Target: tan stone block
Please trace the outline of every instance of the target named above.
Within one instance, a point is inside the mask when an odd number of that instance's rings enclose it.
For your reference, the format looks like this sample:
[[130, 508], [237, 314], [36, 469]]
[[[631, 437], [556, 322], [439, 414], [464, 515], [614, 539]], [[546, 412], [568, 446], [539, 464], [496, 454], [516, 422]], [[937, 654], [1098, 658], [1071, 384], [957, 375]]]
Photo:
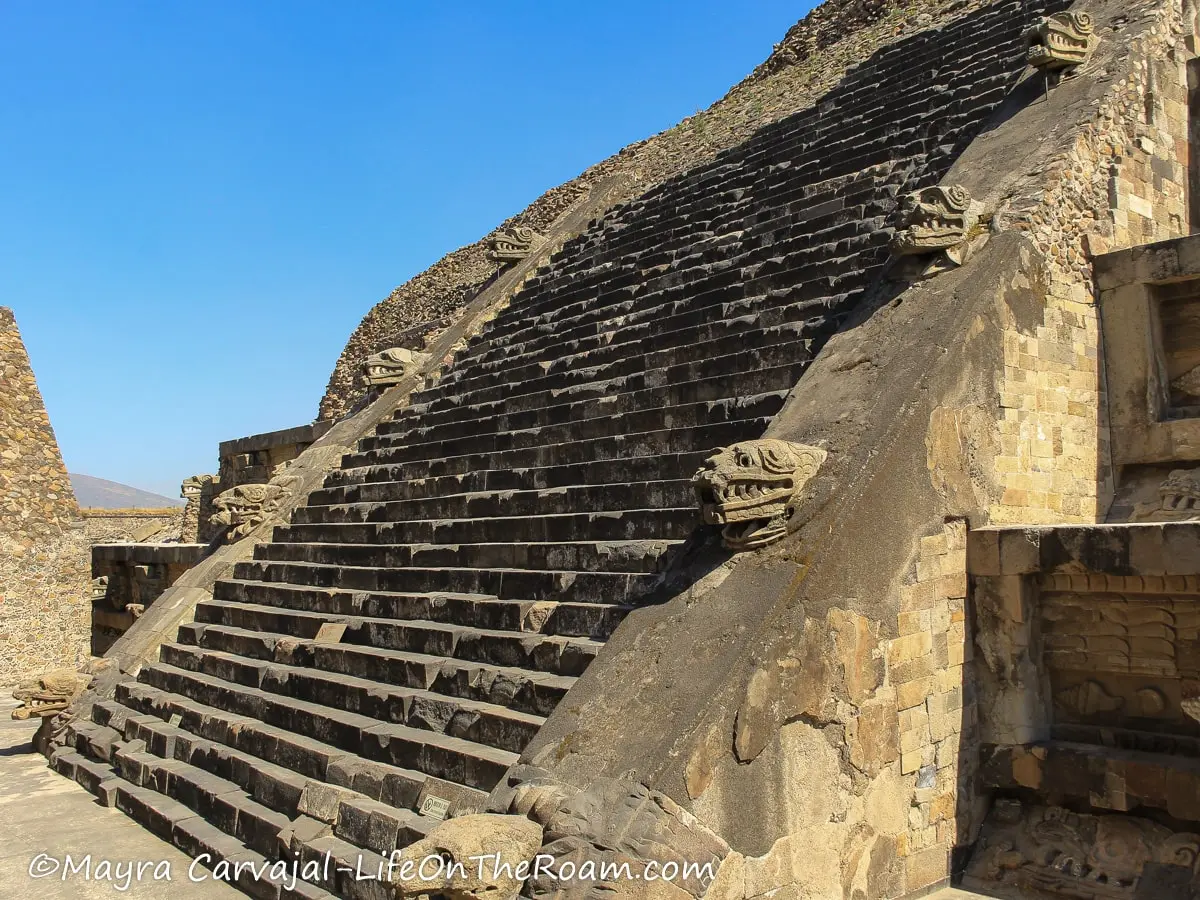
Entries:
[[905, 860], [906, 872], [905, 888], [909, 893], [940, 883], [950, 875], [950, 860], [949, 847], [939, 844], [909, 855]]
[[923, 704], [928, 696], [935, 689], [935, 681], [933, 676], [928, 676], [896, 685], [896, 703], [898, 708], [905, 709]]
[[947, 548], [947, 537], [945, 533], [938, 533], [940, 534], [925, 536], [920, 539], [920, 553], [925, 556], [930, 556], [939, 555], [946, 552]]
[[1000, 575], [1000, 550], [999, 531], [992, 529], [980, 529], [971, 532], [968, 542], [968, 568], [971, 574], [980, 575]]
[[898, 632], [902, 636], [930, 630], [931, 610], [912, 610], [899, 613], [898, 618]]
[[933, 582], [922, 582], [916, 584], [901, 586], [901, 609], [907, 611], [931, 608], [944, 595], [939, 592], [940, 585]]
[[950, 734], [937, 744], [935, 762], [938, 769], [944, 770], [956, 767], [959, 761], [959, 754], [961, 734]]
[[888, 649], [888, 657], [889, 665], [910, 661], [930, 653], [932, 649], [932, 636], [927, 631], [900, 637], [889, 642]]
[[936, 596], [939, 600], [943, 598], [966, 598], [968, 590], [968, 577], [965, 568], [953, 574], [942, 575], [938, 584], [939, 590]]
[[924, 755], [920, 750], [901, 752], [901, 770], [902, 774], [906, 775], [914, 773], [924, 764]]
[[898, 711], [899, 730], [903, 733], [926, 728], [928, 724], [928, 713], [926, 705], [923, 701], [920, 705]]

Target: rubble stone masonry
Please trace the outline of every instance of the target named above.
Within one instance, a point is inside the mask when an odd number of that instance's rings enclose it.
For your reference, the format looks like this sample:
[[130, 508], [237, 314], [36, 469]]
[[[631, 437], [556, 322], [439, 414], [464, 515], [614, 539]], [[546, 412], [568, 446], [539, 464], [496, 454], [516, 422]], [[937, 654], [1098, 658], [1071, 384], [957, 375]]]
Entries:
[[11, 309], [0, 307], [0, 684], [7, 684], [54, 666], [74, 666], [86, 650], [89, 633], [89, 598], [90, 564], [88, 543], [75, 496]]

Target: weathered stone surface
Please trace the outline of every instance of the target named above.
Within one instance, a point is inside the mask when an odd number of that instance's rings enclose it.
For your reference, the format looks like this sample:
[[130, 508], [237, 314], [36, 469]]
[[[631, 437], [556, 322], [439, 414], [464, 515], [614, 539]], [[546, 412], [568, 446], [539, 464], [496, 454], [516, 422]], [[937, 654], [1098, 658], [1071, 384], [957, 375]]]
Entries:
[[[415, 873], [407, 880], [394, 874], [392, 883], [401, 897], [438, 894], [454, 900], [514, 900], [528, 876], [517, 877], [518, 867], [524, 865], [524, 871], [529, 872], [542, 841], [542, 826], [524, 817], [494, 814], [474, 814], [451, 819], [434, 826], [424, 838], [407, 846], [396, 860], [398, 868], [410, 862]], [[426, 861], [439, 856], [447, 863], [444, 869]]]
[[72, 669], [56, 669], [22, 683], [13, 692], [12, 697], [22, 704], [12, 711], [12, 719], [24, 719], [52, 716], [66, 709], [70, 704], [88, 685], [91, 678]]
[[1154, 897], [1164, 900], [1186, 900], [1200, 891], [1200, 877], [1194, 872], [1200, 853], [1200, 835], [1177, 832], [1144, 818], [1109, 815], [1080, 815], [1059, 807], [1025, 806], [1014, 800], [998, 800], [968, 867], [964, 884], [983, 890], [1009, 888], [1043, 891], [1090, 900]]

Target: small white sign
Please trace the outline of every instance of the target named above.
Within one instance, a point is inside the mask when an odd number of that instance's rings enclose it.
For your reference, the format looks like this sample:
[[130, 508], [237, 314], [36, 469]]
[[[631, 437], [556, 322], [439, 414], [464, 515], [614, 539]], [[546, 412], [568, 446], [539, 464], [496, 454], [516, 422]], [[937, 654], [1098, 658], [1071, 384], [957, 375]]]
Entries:
[[171, 726], [176, 727], [180, 725], [182, 720], [182, 714], [176, 713], [170, 716], [167, 723]]
[[421, 815], [443, 820], [446, 818], [450, 805], [450, 801], [436, 796], [428, 795], [421, 804], [420, 811]]
[[339, 643], [347, 628], [347, 625], [343, 623], [325, 623], [319, 629], [314, 639], [314, 643]]

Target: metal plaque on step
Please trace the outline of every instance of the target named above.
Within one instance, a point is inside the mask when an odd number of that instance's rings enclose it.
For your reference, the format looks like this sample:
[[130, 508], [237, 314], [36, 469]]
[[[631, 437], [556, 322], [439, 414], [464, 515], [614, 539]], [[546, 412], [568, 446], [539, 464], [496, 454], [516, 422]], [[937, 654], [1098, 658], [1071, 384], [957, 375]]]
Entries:
[[319, 629], [314, 638], [314, 643], [335, 643], [339, 642], [347, 629], [347, 625], [343, 623], [325, 623]]
[[170, 716], [167, 721], [169, 725], [173, 727], [177, 727], [181, 724], [182, 718], [182, 714], [176, 713]]
[[422, 803], [419, 811], [421, 815], [443, 820], [447, 817], [451, 801], [430, 795], [425, 798]]

